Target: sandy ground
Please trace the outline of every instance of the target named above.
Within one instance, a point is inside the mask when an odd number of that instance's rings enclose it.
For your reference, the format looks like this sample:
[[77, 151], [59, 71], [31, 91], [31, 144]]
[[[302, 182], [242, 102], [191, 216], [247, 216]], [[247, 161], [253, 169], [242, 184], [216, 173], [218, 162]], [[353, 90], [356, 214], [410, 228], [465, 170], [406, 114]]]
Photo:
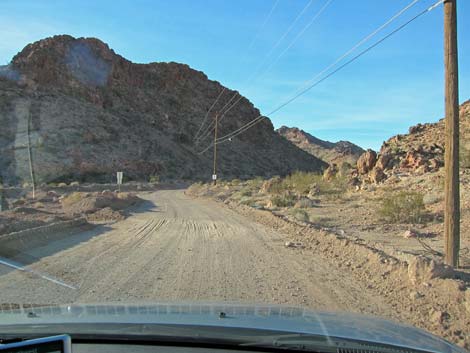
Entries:
[[[163, 300], [193, 300], [289, 304], [300, 305], [316, 309], [367, 313], [394, 318], [394, 310], [377, 295], [367, 290], [365, 285], [354, 280], [338, 267], [322, 258], [313, 258], [309, 252], [295, 251], [285, 248], [283, 236], [210, 200], [189, 198], [182, 190], [162, 190], [157, 192], [139, 195], [147, 200], [128, 219], [33, 249], [15, 259], [27, 264], [34, 274], [16, 271], [0, 265], [0, 298], [2, 302], [29, 303], [63, 303], [76, 302], [85, 303], [110, 301], [143, 302]], [[38, 277], [36, 273], [45, 274], [77, 288], [70, 289]]]

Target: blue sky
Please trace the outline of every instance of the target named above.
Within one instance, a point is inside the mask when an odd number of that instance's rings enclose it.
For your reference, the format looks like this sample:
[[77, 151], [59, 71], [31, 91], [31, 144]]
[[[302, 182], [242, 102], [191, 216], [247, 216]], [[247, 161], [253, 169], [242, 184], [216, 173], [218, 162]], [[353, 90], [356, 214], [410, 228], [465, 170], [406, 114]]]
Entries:
[[[268, 22], [262, 25], [276, 0], [97, 0], [93, 1], [37, 0], [0, 0], [0, 64], [5, 64], [28, 43], [56, 34], [68, 34], [78, 37], [97, 37], [108, 43], [116, 52], [134, 62], [172, 61], [186, 63], [198, 70], [204, 71], [208, 77], [244, 94], [265, 114], [290, 97], [306, 80], [310, 79], [356, 43], [412, 1], [410, 0], [332, 0], [328, 7], [279, 60], [271, 64], [328, 0], [314, 0], [277, 47], [273, 48], [300, 12], [311, 0], [279, 0]], [[335, 141], [342, 139], [349, 140], [365, 147], [379, 149], [382, 142], [394, 134], [407, 132], [408, 127], [417, 123], [435, 121], [442, 117], [444, 109], [443, 85], [443, 12], [442, 6], [425, 15], [346, 68], [314, 88], [308, 93], [270, 117], [276, 128], [282, 125], [297, 126], [320, 138]], [[470, 27], [463, 19], [470, 16], [470, 0], [458, 0], [459, 26], [460, 102], [470, 98]], [[383, 34], [435, 2], [435, 0], [421, 0]]]

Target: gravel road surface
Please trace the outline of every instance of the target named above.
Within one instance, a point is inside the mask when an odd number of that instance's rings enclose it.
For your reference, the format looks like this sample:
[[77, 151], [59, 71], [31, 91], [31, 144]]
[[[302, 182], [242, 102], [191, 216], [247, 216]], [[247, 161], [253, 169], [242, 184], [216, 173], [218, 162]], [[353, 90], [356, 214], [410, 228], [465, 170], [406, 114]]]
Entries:
[[[380, 298], [367, 291], [364, 283], [357, 283], [337, 267], [323, 258], [315, 258], [312, 253], [298, 249], [286, 248], [283, 236], [228, 209], [213, 201], [193, 198], [185, 195], [184, 190], [163, 190], [138, 196], [148, 200], [125, 220], [43, 245], [18, 256], [16, 260], [25, 264], [30, 272], [15, 270], [0, 264], [0, 302], [27, 303], [69, 303], [187, 301], [217, 301], [288, 304], [299, 305], [322, 310], [350, 311], [389, 316], [393, 310]], [[41, 278], [38, 274], [47, 275], [75, 288], [71, 289]]]

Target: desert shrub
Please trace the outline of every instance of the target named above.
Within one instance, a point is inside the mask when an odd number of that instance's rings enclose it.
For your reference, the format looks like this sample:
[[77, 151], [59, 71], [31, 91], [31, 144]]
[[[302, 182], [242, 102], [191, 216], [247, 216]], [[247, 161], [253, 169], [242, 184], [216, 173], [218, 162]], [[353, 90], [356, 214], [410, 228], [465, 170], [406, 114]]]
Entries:
[[460, 146], [460, 166], [463, 168], [470, 168], [470, 148], [469, 148], [466, 146]]
[[239, 193], [240, 195], [240, 196], [244, 197], [248, 196], [252, 196], [252, 191], [249, 189], [242, 189], [242, 191], [241, 189]]
[[259, 177], [257, 177], [253, 179], [248, 182], [250, 186], [258, 188], [260, 188], [264, 181], [264, 179], [263, 178], [258, 176]]
[[294, 195], [286, 194], [284, 195], [276, 195], [271, 198], [271, 201], [274, 206], [279, 207], [290, 207], [294, 205], [296, 201], [296, 197]]
[[241, 182], [241, 180], [239, 179], [234, 179], [231, 181], [231, 185], [234, 186], [236, 186], [240, 184]]
[[329, 181], [323, 181], [325, 182], [319, 184], [320, 192], [321, 193], [332, 195], [336, 196], [342, 194], [347, 191], [348, 187], [348, 180], [346, 176], [336, 175], [334, 179], [328, 182]]
[[203, 183], [201, 182], [198, 182], [194, 183], [188, 187], [188, 193], [193, 195], [197, 195], [201, 190], [203, 187]]
[[245, 196], [240, 199], [239, 203], [244, 205], [251, 206], [255, 204], [255, 203], [254, 199], [248, 196]]
[[352, 168], [352, 166], [349, 162], [343, 161], [340, 166], [339, 171], [339, 175], [345, 177], [343, 176], [347, 176], [350, 172]]
[[331, 217], [327, 217], [322, 215], [314, 215], [311, 217], [311, 222], [316, 224], [318, 225], [327, 226], [331, 225], [333, 220]]
[[293, 217], [300, 221], [304, 222], [308, 222], [310, 218], [309, 217], [308, 213], [306, 211], [299, 209], [291, 209], [289, 212]]
[[305, 197], [300, 199], [295, 203], [294, 207], [297, 208], [311, 208], [316, 206], [316, 202], [308, 198]]
[[402, 192], [390, 194], [384, 197], [381, 202], [381, 205], [378, 210], [379, 216], [386, 221], [394, 223], [419, 223], [423, 221], [426, 212], [422, 194], [417, 192], [401, 191]]
[[159, 175], [151, 175], [149, 178], [149, 182], [152, 183], [156, 183], [160, 182], [160, 178]]
[[74, 192], [64, 197], [61, 202], [65, 206], [71, 205], [76, 203], [84, 198], [85, 198], [85, 194], [80, 192]]
[[289, 190], [293, 191], [299, 194], [308, 194], [309, 191], [312, 184], [320, 182], [322, 180], [322, 176], [316, 173], [300, 172], [298, 171], [293, 173], [289, 176], [284, 179], [283, 183], [285, 188]]
[[423, 201], [425, 205], [428, 205], [437, 203], [443, 200], [444, 198], [444, 197], [443, 193], [437, 193], [433, 192], [435, 193], [428, 193], [423, 197]]

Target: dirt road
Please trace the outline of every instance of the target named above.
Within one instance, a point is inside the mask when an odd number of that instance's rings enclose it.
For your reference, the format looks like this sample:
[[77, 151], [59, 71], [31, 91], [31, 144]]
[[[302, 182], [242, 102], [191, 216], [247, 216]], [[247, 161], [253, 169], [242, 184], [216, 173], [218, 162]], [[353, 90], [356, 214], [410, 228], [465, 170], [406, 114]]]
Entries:
[[109, 301], [139, 302], [175, 300], [225, 301], [238, 302], [292, 304], [327, 310], [353, 311], [389, 316], [393, 311], [382, 299], [368, 292], [363, 283], [357, 283], [331, 263], [321, 258], [314, 258], [311, 252], [295, 249], [286, 248], [284, 237], [210, 200], [193, 199], [185, 195], [183, 190], [162, 190], [149, 194], [140, 195], [148, 201], [125, 220], [33, 249], [16, 260], [30, 263], [28, 267], [37, 273], [46, 274], [76, 288], [71, 289], [40, 278], [35, 274], [11, 270], [0, 264], [0, 298], [2, 302], [31, 303], [63, 303], [76, 302], [85, 303]]

